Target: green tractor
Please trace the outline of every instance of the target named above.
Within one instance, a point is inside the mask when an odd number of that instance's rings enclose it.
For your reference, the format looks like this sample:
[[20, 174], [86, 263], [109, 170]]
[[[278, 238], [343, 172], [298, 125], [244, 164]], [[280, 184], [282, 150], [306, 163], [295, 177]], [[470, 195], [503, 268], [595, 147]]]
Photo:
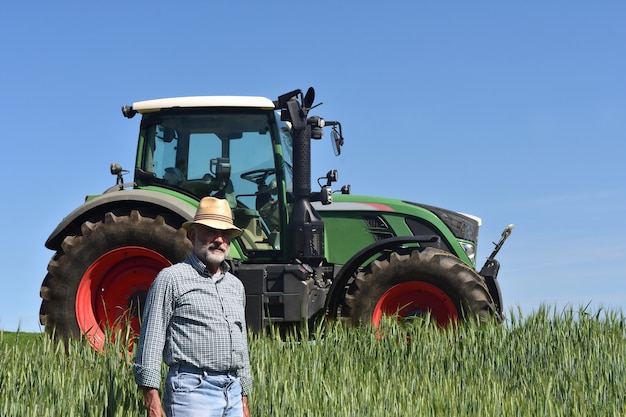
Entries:
[[128, 325], [138, 333], [140, 314], [148, 289], [159, 270], [186, 257], [192, 248], [180, 225], [193, 218], [200, 198], [211, 195], [228, 200], [236, 225], [245, 231], [231, 245], [232, 268], [247, 290], [246, 320], [251, 330], [262, 331], [270, 325], [284, 327], [325, 316], [357, 325], [377, 325], [383, 315], [397, 314], [400, 318], [427, 315], [443, 326], [470, 316], [486, 317], [502, 315], [502, 296], [496, 279], [500, 263], [494, 258], [513, 228], [509, 225], [479, 273], [476, 268], [476, 246], [480, 222], [478, 218], [418, 203], [391, 199], [351, 195], [349, 185], [334, 194], [330, 186], [338, 179], [335, 169], [318, 179], [319, 190], [311, 191], [311, 139], [321, 139], [325, 127], [329, 130], [336, 155], [344, 142], [341, 123], [308, 115], [314, 104], [314, 91], [311, 87], [305, 94], [298, 89], [272, 100], [260, 97], [204, 96], [161, 99], [138, 102], [121, 109], [128, 119], [140, 113], [141, 121], [133, 183], [123, 183], [124, 170], [117, 164], [110, 165], [117, 184], [101, 194], [91, 196], [60, 223], [44, 244], [54, 252], [41, 287], [40, 321], [47, 331], [61, 338], [87, 336], [96, 350], [103, 346], [109, 328]]

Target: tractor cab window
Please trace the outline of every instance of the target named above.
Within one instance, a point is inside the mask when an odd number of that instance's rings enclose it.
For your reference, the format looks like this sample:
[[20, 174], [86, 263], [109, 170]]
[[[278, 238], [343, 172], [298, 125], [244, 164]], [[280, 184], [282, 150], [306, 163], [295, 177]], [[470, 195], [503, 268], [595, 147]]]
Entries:
[[[135, 178], [138, 186], [154, 185], [172, 189], [199, 197], [212, 196], [228, 199], [236, 225], [245, 230], [239, 240], [247, 250], [278, 250], [281, 225], [280, 207], [277, 201], [279, 185], [283, 175], [277, 176], [273, 135], [277, 133], [270, 128], [275, 122], [271, 113], [263, 112], [249, 114], [235, 113], [221, 113], [213, 114], [186, 112], [174, 112], [166, 114], [147, 115], [142, 122], [143, 149], [140, 149]], [[290, 166], [291, 155], [285, 163]], [[291, 183], [291, 177], [289, 173], [287, 182]]]

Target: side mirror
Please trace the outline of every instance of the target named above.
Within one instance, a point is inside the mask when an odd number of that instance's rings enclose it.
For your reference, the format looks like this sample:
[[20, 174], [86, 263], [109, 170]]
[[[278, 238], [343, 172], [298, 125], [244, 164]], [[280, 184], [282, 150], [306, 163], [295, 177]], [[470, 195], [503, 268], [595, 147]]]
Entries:
[[341, 148], [344, 144], [344, 140], [342, 132], [342, 127], [340, 122], [334, 121], [325, 121], [325, 126], [332, 126], [332, 132], [331, 130], [333, 150], [336, 156], [339, 156], [341, 152]]
[[341, 152], [341, 147], [343, 144], [343, 139], [335, 129], [333, 129], [331, 135], [332, 133], [332, 139], [333, 149], [336, 156], [339, 156]]

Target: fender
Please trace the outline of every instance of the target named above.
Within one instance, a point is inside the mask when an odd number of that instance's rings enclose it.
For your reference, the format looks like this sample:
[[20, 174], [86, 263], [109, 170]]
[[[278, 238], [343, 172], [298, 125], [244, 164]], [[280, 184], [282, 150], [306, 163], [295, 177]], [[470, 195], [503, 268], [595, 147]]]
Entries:
[[327, 315], [334, 317], [341, 300], [342, 291], [353, 274], [363, 263], [378, 253], [390, 250], [396, 250], [406, 244], [415, 243], [436, 242], [440, 238], [434, 234], [427, 236], [405, 236], [386, 239], [372, 244], [364, 248], [356, 254], [345, 264], [341, 268], [335, 277], [329, 291], [329, 295], [326, 300], [324, 309]]
[[61, 243], [66, 236], [74, 234], [79, 234], [81, 225], [86, 221], [98, 221], [108, 210], [118, 214], [121, 209], [128, 212], [137, 208], [150, 208], [156, 213], [166, 216], [166, 222], [174, 227], [178, 227], [185, 221], [193, 219], [198, 202], [188, 197], [181, 198], [160, 192], [133, 189], [106, 193], [86, 202], [77, 208], [64, 218], [50, 235], [45, 244], [48, 249], [55, 250], [60, 247]]

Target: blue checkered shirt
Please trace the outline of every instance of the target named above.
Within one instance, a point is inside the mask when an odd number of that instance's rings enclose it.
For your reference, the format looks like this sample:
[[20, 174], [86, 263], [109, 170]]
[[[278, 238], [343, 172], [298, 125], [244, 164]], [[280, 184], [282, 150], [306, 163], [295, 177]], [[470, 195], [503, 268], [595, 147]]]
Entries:
[[244, 396], [252, 390], [252, 383], [246, 334], [245, 309], [245, 292], [242, 282], [229, 272], [228, 264], [223, 263], [220, 278], [213, 280], [203, 264], [193, 252], [185, 261], [164, 269], [158, 274], [149, 291], [144, 309], [139, 342], [133, 369], [136, 383], [140, 386], [159, 388], [161, 380], [161, 366], [162, 360], [168, 365], [189, 365], [214, 372], [235, 371], [240, 378]]

